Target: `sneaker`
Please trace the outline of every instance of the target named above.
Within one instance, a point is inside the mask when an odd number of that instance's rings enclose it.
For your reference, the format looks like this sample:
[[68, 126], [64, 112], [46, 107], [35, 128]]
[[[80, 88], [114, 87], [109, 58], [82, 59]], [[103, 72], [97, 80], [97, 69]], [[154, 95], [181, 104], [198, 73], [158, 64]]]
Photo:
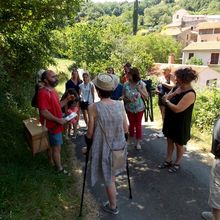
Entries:
[[117, 207], [114, 209], [110, 208], [109, 203], [110, 202], [107, 202], [103, 204], [101, 208], [102, 208], [102, 210], [108, 213], [115, 215], [119, 214], [119, 209]]
[[165, 137], [164, 136], [163, 132], [159, 132], [157, 135], [158, 139], [159, 138]]
[[139, 142], [136, 147], [137, 150], [141, 150], [142, 148]]
[[213, 216], [211, 212], [202, 212], [201, 215], [203, 219], [208, 220], [212, 220]]

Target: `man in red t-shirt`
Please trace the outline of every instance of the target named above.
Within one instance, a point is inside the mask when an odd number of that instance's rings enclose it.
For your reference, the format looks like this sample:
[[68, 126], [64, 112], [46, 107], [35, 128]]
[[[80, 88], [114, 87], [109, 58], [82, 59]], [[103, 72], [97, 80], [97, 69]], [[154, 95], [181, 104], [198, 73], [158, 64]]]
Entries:
[[61, 102], [60, 101], [57, 93], [54, 88], [58, 85], [58, 80], [57, 76], [54, 72], [50, 70], [46, 70], [41, 76], [41, 80], [45, 85], [39, 89], [37, 98], [40, 115], [40, 120], [42, 124], [45, 124], [48, 129], [49, 142], [51, 147], [48, 152], [48, 156], [51, 163], [55, 165], [58, 171], [68, 174], [68, 172], [64, 170], [61, 164], [61, 158], [60, 154], [61, 150], [61, 146], [63, 142], [62, 136], [63, 126], [67, 121], [62, 117], [62, 113], [61, 108], [70, 100], [75, 97], [68, 97]]

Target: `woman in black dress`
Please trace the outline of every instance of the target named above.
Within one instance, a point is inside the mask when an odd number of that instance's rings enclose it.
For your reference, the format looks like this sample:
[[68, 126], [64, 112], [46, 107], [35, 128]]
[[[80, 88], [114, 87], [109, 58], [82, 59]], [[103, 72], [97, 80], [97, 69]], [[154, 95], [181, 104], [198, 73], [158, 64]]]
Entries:
[[73, 89], [78, 93], [76, 94], [80, 95], [80, 89], [79, 85], [83, 82], [80, 78], [79, 75], [77, 68], [73, 68], [72, 73], [71, 79], [68, 80], [65, 85], [66, 91], [69, 89]]
[[[183, 68], [175, 71], [175, 75], [177, 86], [171, 90], [171, 91], [168, 95], [163, 98], [164, 102], [166, 105], [165, 115], [163, 127], [163, 132], [167, 139], [167, 154], [165, 162], [158, 167], [161, 169], [165, 168], [169, 168], [169, 172], [172, 173], [177, 172], [180, 168], [180, 163], [184, 153], [184, 147], [190, 139], [191, 124], [192, 116], [193, 109], [196, 98], [196, 94], [191, 84], [192, 81], [197, 80], [198, 77], [196, 72], [190, 68]], [[177, 154], [176, 159], [174, 165], [172, 162], [172, 158], [175, 145]]]

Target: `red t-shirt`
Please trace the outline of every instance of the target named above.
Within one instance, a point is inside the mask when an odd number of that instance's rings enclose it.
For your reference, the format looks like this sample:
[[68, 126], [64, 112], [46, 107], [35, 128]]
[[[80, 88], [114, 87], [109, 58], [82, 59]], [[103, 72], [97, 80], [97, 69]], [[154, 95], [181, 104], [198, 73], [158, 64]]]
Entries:
[[[56, 91], [54, 90], [49, 90], [45, 88], [40, 88], [42, 89], [39, 89], [37, 100], [38, 100], [38, 106], [39, 110], [47, 110], [53, 115], [58, 118], [62, 118], [62, 113], [60, 104], [59, 97]], [[59, 133], [63, 131], [63, 126], [53, 121], [47, 120], [46, 121], [46, 126], [51, 133], [55, 134]], [[43, 125], [44, 123], [44, 118], [40, 113], [40, 121]]]

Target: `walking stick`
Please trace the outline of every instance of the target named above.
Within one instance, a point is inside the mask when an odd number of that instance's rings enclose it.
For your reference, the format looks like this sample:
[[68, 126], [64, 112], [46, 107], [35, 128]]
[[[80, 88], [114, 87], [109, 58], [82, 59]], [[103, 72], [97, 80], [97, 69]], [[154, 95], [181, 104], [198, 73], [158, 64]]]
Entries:
[[83, 216], [82, 215], [82, 211], [84, 198], [85, 185], [86, 181], [86, 177], [88, 164], [89, 156], [89, 152], [86, 153], [85, 166], [84, 172], [83, 185], [81, 197], [81, 201], [80, 208], [79, 217]]
[[85, 167], [84, 172], [83, 185], [81, 197], [80, 209], [79, 216], [80, 218], [82, 215], [83, 204], [84, 198], [85, 186], [86, 180], [87, 170], [89, 158], [89, 152], [92, 145], [93, 140], [91, 139], [93, 138], [88, 138], [85, 134], [85, 140], [87, 147], [87, 149], [85, 161]]
[[127, 178], [128, 180], [129, 194], [129, 199], [132, 199], [132, 194], [131, 189], [130, 178], [129, 169], [128, 158], [126, 162]]

